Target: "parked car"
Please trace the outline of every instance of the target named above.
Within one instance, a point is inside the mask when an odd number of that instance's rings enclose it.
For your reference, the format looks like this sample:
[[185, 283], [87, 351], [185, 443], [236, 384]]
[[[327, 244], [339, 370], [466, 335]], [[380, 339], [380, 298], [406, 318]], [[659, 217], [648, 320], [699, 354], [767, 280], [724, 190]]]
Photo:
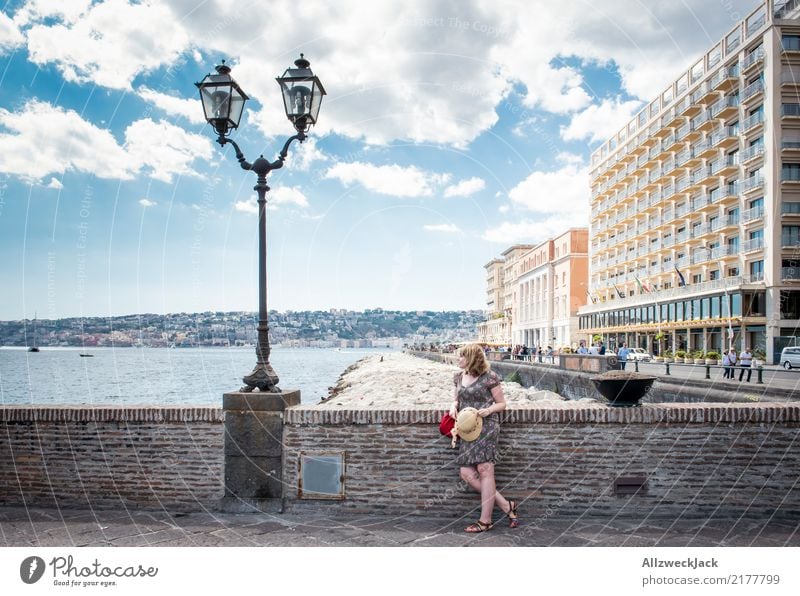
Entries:
[[791, 370], [793, 368], [800, 368], [800, 347], [784, 347], [781, 353], [780, 360], [781, 365], [787, 370]]
[[651, 355], [641, 348], [631, 348], [628, 354], [627, 359], [630, 361], [634, 361], [649, 362], [651, 359]]

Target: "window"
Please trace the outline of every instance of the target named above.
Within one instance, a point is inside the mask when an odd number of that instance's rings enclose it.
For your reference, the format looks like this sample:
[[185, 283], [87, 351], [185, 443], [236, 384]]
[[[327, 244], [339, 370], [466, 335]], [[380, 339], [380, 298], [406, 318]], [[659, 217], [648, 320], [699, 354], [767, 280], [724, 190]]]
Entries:
[[794, 225], [784, 225], [782, 228], [782, 240], [781, 242], [782, 246], [800, 246], [800, 226]]
[[800, 50], [800, 36], [796, 35], [782, 35], [782, 46], [784, 50], [795, 51]]
[[714, 280], [720, 279], [720, 271], [718, 270], [714, 270], [709, 272], [709, 279], [713, 281]]
[[700, 274], [693, 274], [692, 277], [692, 283], [694, 284], [698, 284], [702, 282], [702, 275]]
[[730, 277], [735, 277], [739, 275], [739, 268], [737, 267], [729, 267], [727, 276]]
[[764, 275], [764, 260], [759, 260], [750, 263], [749, 268], [751, 280], [754, 281], [762, 280]]
[[784, 163], [782, 166], [782, 172], [781, 179], [787, 181], [800, 181], [800, 163]]
[[796, 291], [788, 291], [784, 290], [780, 292], [780, 314], [782, 319], [800, 319], [800, 292]]

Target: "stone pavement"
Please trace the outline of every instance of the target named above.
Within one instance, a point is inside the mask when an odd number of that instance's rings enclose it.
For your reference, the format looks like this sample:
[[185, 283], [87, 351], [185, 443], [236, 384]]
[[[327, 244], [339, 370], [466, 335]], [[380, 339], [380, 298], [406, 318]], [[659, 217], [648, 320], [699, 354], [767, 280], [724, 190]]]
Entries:
[[500, 523], [489, 532], [476, 535], [464, 534], [463, 529], [471, 520], [452, 520], [344, 515], [331, 516], [315, 512], [277, 514], [259, 513], [238, 514], [209, 512], [184, 514], [163, 512], [30, 509], [19, 507], [0, 507], [0, 545], [9, 547], [150, 546], [186, 547], [195, 546], [225, 547], [288, 546], [511, 546], [698, 547], [773, 547], [800, 546], [800, 519], [679, 520], [567, 519], [554, 517], [523, 521], [519, 528], [513, 530]]

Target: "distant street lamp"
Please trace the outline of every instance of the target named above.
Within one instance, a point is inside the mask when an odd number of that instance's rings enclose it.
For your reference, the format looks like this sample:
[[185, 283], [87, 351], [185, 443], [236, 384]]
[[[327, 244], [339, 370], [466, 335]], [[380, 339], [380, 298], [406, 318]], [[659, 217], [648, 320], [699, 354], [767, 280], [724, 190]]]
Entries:
[[216, 67], [217, 74], [209, 74], [201, 82], [196, 84], [199, 90], [205, 118], [218, 134], [217, 142], [223, 146], [227, 143], [232, 144], [241, 167], [257, 173], [257, 183], [254, 189], [258, 194], [259, 230], [259, 313], [257, 350], [257, 364], [251, 373], [243, 378], [245, 385], [240, 391], [250, 392], [257, 388], [261, 391], [279, 392], [277, 375], [269, 362], [270, 349], [268, 330], [266, 268], [266, 194], [269, 189], [266, 179], [267, 173], [283, 167], [291, 142], [297, 140], [302, 143], [306, 138], [306, 132], [316, 123], [322, 99], [326, 93], [321, 83], [311, 70], [309, 61], [301, 55], [294, 63], [296, 68], [288, 68], [281, 77], [276, 79], [281, 87], [286, 115], [298, 133], [287, 140], [276, 161], [270, 163], [262, 155], [251, 164], [245, 158], [237, 144], [226, 136], [234, 129], [238, 128], [245, 104], [249, 98], [230, 75], [231, 68], [223, 63]]

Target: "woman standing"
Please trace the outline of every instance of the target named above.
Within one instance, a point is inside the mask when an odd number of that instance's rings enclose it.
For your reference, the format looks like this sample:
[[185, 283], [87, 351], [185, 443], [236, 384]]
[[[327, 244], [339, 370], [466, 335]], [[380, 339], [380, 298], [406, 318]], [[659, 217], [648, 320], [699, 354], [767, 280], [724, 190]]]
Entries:
[[491, 371], [480, 346], [476, 344], [470, 344], [460, 348], [458, 365], [463, 370], [454, 376], [455, 398], [450, 414], [456, 419], [458, 411], [468, 407], [476, 408], [483, 421], [480, 435], [472, 442], [461, 440], [456, 461], [460, 466], [460, 477], [481, 496], [481, 514], [478, 521], [468, 526], [465, 531], [469, 533], [477, 533], [489, 530], [492, 526], [492, 511], [497, 504], [510, 520], [510, 527], [514, 528], [518, 526], [517, 505], [513, 500], [507, 500], [496, 489], [494, 468], [497, 457], [497, 443], [500, 429], [498, 413], [507, 408], [499, 376]]

